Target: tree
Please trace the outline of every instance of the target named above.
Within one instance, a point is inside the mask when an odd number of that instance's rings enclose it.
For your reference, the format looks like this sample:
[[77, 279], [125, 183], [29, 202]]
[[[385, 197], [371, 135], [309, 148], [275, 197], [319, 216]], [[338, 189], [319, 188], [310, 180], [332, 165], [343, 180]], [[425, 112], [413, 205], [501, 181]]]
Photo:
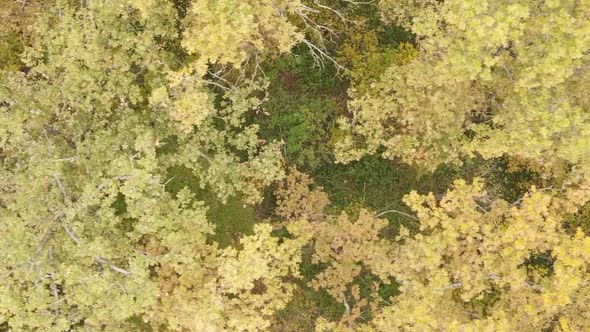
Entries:
[[[343, 212], [337, 216], [332, 216], [324, 211], [329, 202], [327, 195], [320, 186], [313, 188], [314, 182], [309, 176], [292, 168], [284, 184], [276, 190], [277, 202], [276, 214], [283, 218], [290, 233], [298, 238], [306, 239], [309, 243], [312, 264], [322, 266], [321, 271], [311, 279], [310, 286], [317, 291], [323, 289], [345, 307], [345, 315], [340, 323], [344, 325], [354, 324], [366, 307], [375, 308], [379, 305], [379, 301], [373, 301], [373, 297], [379, 298], [374, 289], [369, 296], [362, 296], [360, 292], [360, 280], [369, 273], [375, 276], [382, 283], [392, 283], [388, 278], [393, 263], [388, 252], [392, 249], [392, 242], [380, 236], [380, 232], [387, 227], [387, 220], [378, 218], [368, 210], [361, 209], [356, 217]], [[324, 324], [321, 317], [318, 328]]]
[[[179, 330], [203, 327], [252, 331], [268, 326], [267, 318], [290, 298], [289, 284], [281, 281], [286, 274], [296, 275], [299, 240], [280, 242], [270, 236], [269, 226], [257, 226], [255, 235], [242, 240], [243, 249], [220, 249], [209, 240], [214, 228], [205, 218], [206, 207], [185, 190], [174, 196], [166, 190], [168, 168], [179, 164], [186, 167], [222, 199], [236, 194], [248, 202], [260, 201], [262, 189], [283, 175], [278, 143], [260, 144], [256, 125], [245, 123], [245, 114], [259, 107], [264, 83], [253, 81], [241, 85], [219, 84], [208, 71], [210, 61], [218, 61], [215, 50], [182, 48], [207, 42], [190, 38], [223, 38], [228, 31], [221, 30], [205, 35], [181, 34], [178, 9], [171, 0], [129, 1], [96, 0], [73, 4], [63, 1], [40, 17], [30, 46], [24, 55], [28, 72], [2, 72], [0, 79], [0, 157], [2, 161], [0, 193], [1, 243], [0, 324], [14, 330], [135, 329], [138, 320]], [[176, 309], [201, 318], [178, 317]], [[260, 14], [283, 17], [267, 8]], [[195, 1], [191, 6], [202, 7], [209, 1]], [[239, 11], [234, 14], [249, 17], [252, 13]], [[236, 68], [245, 59], [234, 58]], [[251, 274], [253, 266], [263, 275]]]
[[324, 210], [330, 202], [328, 197], [321, 187], [311, 188], [316, 183], [308, 175], [299, 171], [294, 167], [290, 167], [288, 176], [284, 180], [281, 186], [276, 189], [274, 193], [277, 199], [277, 206], [274, 213], [286, 220], [295, 220], [299, 219], [310, 220], [323, 219], [326, 215]]
[[253, 62], [258, 60], [259, 55], [263, 56], [287, 52], [303, 37], [295, 26], [288, 21], [288, 14], [292, 15], [302, 7], [301, 1], [262, 1], [248, 0], [244, 1], [232, 0], [210, 1], [205, 0], [201, 1], [193, 1], [189, 7], [187, 15], [184, 20], [185, 27], [182, 44], [189, 54], [199, 54], [211, 63], [233, 64], [238, 66], [251, 58]]
[[412, 193], [405, 197], [406, 203], [416, 212], [421, 224], [419, 233], [413, 234], [403, 230], [398, 238], [400, 244], [394, 254], [396, 263], [390, 273], [401, 283], [402, 294], [388, 307], [375, 317], [373, 324], [377, 330], [388, 331], [392, 329], [411, 330], [449, 329], [466, 330], [511, 330], [536, 331], [547, 328], [566, 331], [588, 329], [587, 299], [590, 289], [586, 283], [590, 258], [590, 238], [579, 229], [571, 234], [562, 225], [563, 219], [588, 200], [588, 183], [581, 184], [574, 189], [558, 192], [532, 189], [530, 193], [515, 203], [498, 200], [489, 206], [481, 206], [480, 200], [486, 195], [481, 180], [476, 180], [471, 186], [459, 180], [438, 204], [432, 195], [423, 196]]
[[[150, 256], [162, 257], [156, 270], [159, 293], [158, 303], [144, 312], [144, 317], [156, 330], [162, 327], [180, 331], [187, 330], [195, 331], [218, 330], [253, 331], [265, 330], [270, 324], [270, 319], [276, 311], [283, 308], [291, 298], [294, 285], [283, 280], [287, 277], [295, 277], [299, 275], [298, 268], [301, 258], [301, 248], [307, 241], [306, 237], [280, 242], [278, 238], [271, 236], [272, 227], [267, 224], [258, 224], [255, 228], [255, 234], [241, 239], [242, 250], [229, 247], [221, 251], [194, 238], [195, 233], [181, 229], [164, 242], [151, 246]], [[194, 255], [186, 255], [187, 251]]]
[[[21, 14], [24, 21], [35, 21], [31, 29], [19, 30], [15, 20], [0, 29], [0, 36], [19, 36], [19, 44], [0, 57], [0, 330], [95, 330], [256, 331], [272, 329], [278, 315], [295, 298], [299, 309], [314, 295], [345, 313], [322, 317], [322, 310], [306, 312], [318, 331], [467, 330], [590, 330], [590, 239], [578, 225], [584, 226], [590, 198], [588, 98], [584, 95], [588, 79], [589, 4], [582, 1], [506, 2], [380, 0], [383, 21], [404, 26], [416, 36], [416, 44], [382, 45], [377, 29], [366, 32], [361, 28], [373, 23], [358, 2], [289, 1], [251, 0], [60, 0]], [[313, 52], [308, 59], [342, 59], [352, 67], [350, 92], [352, 119], [341, 119], [341, 131], [334, 133], [339, 161], [346, 162], [379, 152], [431, 170], [441, 163], [458, 163], [477, 154], [488, 159], [508, 155], [506, 169], [528, 167], [546, 177], [519, 179], [519, 189], [501, 191], [505, 179], [487, 188], [483, 180], [467, 172], [458, 175], [475, 181], [457, 180], [445, 195], [409, 193], [403, 200], [413, 212], [390, 210], [378, 214], [366, 209], [364, 185], [362, 204], [330, 204], [330, 198], [343, 199], [317, 185], [305, 172], [285, 167], [278, 141], [260, 139], [258, 117], [270, 90], [261, 68], [296, 44]], [[208, 209], [227, 200], [252, 205], [261, 202], [273, 185], [277, 202], [271, 199], [256, 214], [272, 219], [255, 222], [250, 233], [237, 235], [227, 246], [215, 235], [217, 223]], [[344, 97], [334, 90], [307, 77], [309, 100]], [[400, 178], [407, 173], [380, 166], [361, 167], [363, 176]], [[327, 22], [352, 23], [345, 14], [369, 19], [345, 31], [332, 31]], [[321, 138], [333, 116], [310, 120]], [[315, 116], [298, 105], [303, 100], [292, 95], [303, 119]], [[341, 44], [326, 42], [340, 33], [352, 37]], [[519, 196], [513, 199], [485, 192], [490, 188]], [[384, 220], [385, 213], [396, 213], [412, 224], [395, 219]], [[318, 101], [316, 109], [336, 106]], [[334, 176], [329, 184], [352, 176]]]
[[[400, 294], [379, 305], [371, 305], [373, 319], [368, 323], [363, 323], [345, 316], [341, 322], [318, 321], [317, 328], [322, 331], [460, 330], [465, 331], [519, 330], [536, 331], [549, 328], [559, 331], [585, 330], [589, 327], [587, 300], [590, 295], [590, 288], [587, 283], [590, 260], [590, 239], [581, 229], [573, 230], [564, 227], [563, 221], [588, 201], [590, 187], [587, 182], [576, 185], [571, 190], [545, 190], [533, 188], [524, 198], [512, 203], [499, 199], [488, 205], [484, 204], [486, 193], [481, 179], [476, 179], [471, 185], [459, 179], [439, 202], [433, 194], [421, 195], [413, 192], [405, 196], [404, 201], [415, 212], [420, 228], [415, 234], [402, 227], [394, 242], [379, 235], [388, 223], [362, 212], [356, 223], [347, 223], [345, 216], [340, 217], [335, 225], [314, 234], [316, 252], [314, 257], [331, 265], [314, 282], [317, 287], [325, 287], [342, 302], [348, 304], [341, 294], [362, 268], [378, 276], [384, 282], [392, 278], [398, 282]], [[320, 230], [322, 226], [317, 223], [310, 228]]]
[[53, 5], [54, 1], [43, 1], [33, 0], [21, 2], [13, 0], [0, 0], [0, 6], [3, 10], [0, 13], [0, 18], [3, 23], [0, 29], [0, 70], [15, 71], [20, 70], [22, 65], [20, 60], [20, 56], [25, 46], [29, 46], [34, 33], [33, 24], [35, 19], [42, 11], [47, 10]]
[[341, 162], [348, 162], [379, 151], [388, 159], [399, 158], [427, 169], [433, 169], [442, 163], [458, 163], [465, 158], [476, 154], [488, 159], [508, 154], [542, 166], [547, 175], [567, 165], [576, 167], [576, 172], [587, 173], [589, 169], [588, 98], [584, 98], [584, 89], [589, 79], [589, 32], [590, 5], [576, 1], [518, 2], [500, 1], [495, 3], [466, 1], [380, 1], [384, 22], [400, 24], [416, 35], [419, 53], [415, 60], [405, 64], [393, 64], [375, 83], [371, 91], [349, 103], [352, 119], [341, 119], [341, 126], [349, 133], [337, 146], [337, 156]]
[[[414, 212], [405, 216], [418, 224], [411, 231], [401, 225], [397, 236], [389, 236], [388, 222], [365, 210], [360, 211], [358, 217], [344, 214], [333, 218], [312, 204], [322, 194], [321, 188], [309, 189], [313, 182], [309, 177], [299, 175], [278, 190], [280, 214], [291, 219], [288, 228], [292, 234], [311, 236], [312, 262], [323, 267], [310, 283], [316, 290], [324, 289], [346, 307], [345, 314], [340, 321], [332, 322], [320, 317], [315, 328], [321, 331], [349, 331], [434, 330], [445, 329], [468, 330], [515, 330], [534, 331], [550, 328], [564, 331], [588, 329], [590, 320], [586, 313], [590, 288], [586, 282], [590, 265], [590, 238], [579, 228], [571, 228], [567, 222], [590, 198], [590, 185], [587, 180], [565, 184], [563, 188], [531, 188], [529, 193], [512, 203], [487, 194], [482, 179], [476, 178], [471, 185], [459, 179], [443, 197], [437, 198], [432, 194], [420, 195], [414, 191], [404, 197], [404, 201]], [[374, 276], [382, 284], [398, 283], [400, 295], [382, 300], [377, 296], [360, 295], [359, 280], [368, 275]], [[362, 320], [360, 312], [371, 310], [373, 319], [368, 322]]]

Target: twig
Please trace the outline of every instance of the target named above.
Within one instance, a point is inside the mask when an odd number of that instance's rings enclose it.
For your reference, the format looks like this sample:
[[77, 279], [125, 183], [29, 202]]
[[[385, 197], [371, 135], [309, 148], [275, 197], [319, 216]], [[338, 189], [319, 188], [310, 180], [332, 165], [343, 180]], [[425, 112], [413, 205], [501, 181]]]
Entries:
[[318, 63], [322, 63], [321, 59], [326, 58], [330, 60], [338, 69], [342, 70], [347, 73], [351, 72], [346, 68], [341, 65], [334, 59], [321, 49], [306, 39], [302, 39], [302, 42], [309, 48], [312, 53], [312, 56], [320, 62]]
[[[59, 302], [59, 295], [56, 284], [55, 283], [54, 276], [53, 278], [54, 273], [53, 272], [49, 274], [49, 276], [52, 281], [50, 285], [50, 288], [52, 292], [52, 294], [54, 298], [55, 311], [55, 315], [58, 316], [60, 315], [60, 311], [58, 306]], [[54, 250], [53, 245], [49, 251], [48, 256], [51, 266], [54, 267], [54, 259], [53, 252]]]
[[353, 4], [354, 5], [361, 5], [370, 4], [374, 2], [375, 0], [366, 1], [362, 1], [344, 0], [339, 0], [341, 1]]
[[328, 6], [323, 5], [318, 2], [318, 0], [316, 0], [314, 1], [315, 5], [316, 5], [321, 8], [326, 9], [334, 13], [342, 20], [345, 25], [345, 27], [348, 22], [352, 22], [346, 18], [343, 14], [336, 10]]
[[63, 226], [64, 228], [69, 237], [78, 245], [81, 242], [79, 238], [73, 232], [68, 226], [64, 225]]
[[162, 183], [162, 187], [164, 187], [169, 183], [176, 177], [174, 176], [171, 177], [171, 178], [167, 180], [163, 185]]
[[63, 197], [64, 205], [67, 205], [69, 201], [69, 198], [61, 181], [57, 173], [55, 172], [54, 171], [53, 176], [58, 186], [62, 193]]
[[222, 85], [213, 81], [205, 80], [203, 81], [208, 84], [213, 85], [220, 88], [225, 91], [229, 91], [230, 90], [229, 88]]
[[417, 221], [419, 221], [419, 219], [414, 216], [411, 215], [398, 210], [392, 209], [390, 210], [384, 211], [375, 215], [376, 219], [377, 218], [389, 213], [396, 213]]
[[347, 316], [350, 315], [351, 309], [349, 303], [347, 301], [346, 296], [343, 292], [343, 297], [344, 303], [343, 303], [345, 307], [345, 312]]
[[77, 157], [75, 156], [74, 157], [64, 158], [50, 160], [53, 162], [68, 161], [74, 161]]
[[124, 269], [108, 263], [103, 258], [99, 256], [95, 256], [95, 258], [99, 263], [108, 265], [111, 269], [126, 276], [127, 276], [132, 273]]

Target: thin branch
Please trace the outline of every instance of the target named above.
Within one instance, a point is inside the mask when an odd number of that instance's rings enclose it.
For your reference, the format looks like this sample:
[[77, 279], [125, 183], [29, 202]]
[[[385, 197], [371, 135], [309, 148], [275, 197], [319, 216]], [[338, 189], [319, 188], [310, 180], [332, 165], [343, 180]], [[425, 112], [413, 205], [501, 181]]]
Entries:
[[216, 82], [207, 80], [204, 80], [204, 82], [208, 84], [213, 85], [220, 88], [225, 91], [229, 91], [230, 90], [229, 88], [222, 85]]
[[49, 138], [47, 134], [47, 132], [44, 128], [43, 133], [47, 141], [48, 147], [48, 149], [49, 155], [53, 156], [53, 147]]
[[80, 244], [81, 241], [80, 240], [75, 234], [68, 226], [64, 225], [64, 229], [68, 235], [77, 245]]
[[41, 252], [44, 248], [47, 243], [54, 233], [52, 229], [51, 229], [56, 220], [57, 220], [66, 214], [63, 210], [62, 212], [56, 214], [50, 221], [48, 225], [43, 233], [43, 235], [37, 247], [37, 249], [34, 256], [30, 258], [30, 262], [33, 263], [39, 256]]
[[162, 187], [164, 187], [169, 183], [176, 177], [174, 176], [171, 177], [171, 178], [167, 180], [163, 185], [162, 183]]
[[374, 216], [377, 218], [389, 213], [396, 213], [411, 219], [418, 221], [420, 220], [414, 216], [411, 215], [398, 210], [393, 209], [389, 209], [391, 210], [384, 211], [377, 214]]
[[460, 288], [464, 285], [463, 284], [462, 282], [458, 282], [451, 284], [444, 289], [446, 290], [451, 289], [455, 289]]
[[198, 150], [197, 151], [197, 152], [200, 156], [204, 158], [211, 164], [213, 163], [213, 160], [208, 156], [204, 153]]
[[506, 64], [503, 63], [502, 65], [504, 70], [505, 70], [511, 82], [514, 82], [512, 74], [506, 65]]
[[348, 22], [351, 22], [351, 20], [347, 19], [343, 14], [336, 10], [328, 6], [323, 5], [318, 2], [318, 0], [316, 0], [314, 1], [315, 5], [316, 5], [321, 8], [326, 9], [334, 13], [342, 20], [345, 25], [346, 26]]
[[108, 265], [112, 270], [125, 275], [126, 276], [130, 275], [131, 273], [128, 271], [124, 269], [108, 263], [103, 258], [99, 256], [95, 256], [94, 258], [100, 263], [103, 264]]
[[[38, 259], [40, 254], [43, 250], [48, 242], [54, 234], [52, 227], [57, 220], [62, 217], [66, 215], [66, 208], [58, 213], [55, 214], [48, 224], [44, 231], [40, 241], [34, 254], [28, 262], [28, 263], [32, 264]], [[78, 245], [81, 241], [75, 234], [72, 230], [65, 225], [62, 226], [70, 238]], [[108, 182], [108, 180], [100, 184], [97, 188], [96, 192], [91, 195], [91, 198], [98, 192], [104, 188]], [[121, 176], [117, 176], [112, 179], [116, 180], [125, 180], [131, 177], [127, 175], [123, 175]], [[85, 207], [82, 203], [77, 208], [70, 212], [74, 214]], [[11, 274], [12, 273], [8, 273], [7, 276]], [[58, 187], [60, 182], [58, 181]], [[63, 188], [63, 185], [60, 186]]]
[[[564, 188], [553, 188], [553, 186], [548, 186], [550, 187], [539, 188], [541, 189], [536, 189], [536, 192], [553, 191], [559, 192], [563, 192], [564, 190]], [[513, 206], [517, 206], [518, 205], [526, 198], [531, 197], [529, 196], [533, 193], [530, 191], [525, 195], [524, 195], [512, 203]]]
[[63, 158], [50, 160], [53, 162], [70, 161], [74, 161], [77, 157], [73, 156], [75, 157]]
[[[54, 297], [55, 315], [58, 316], [60, 315], [59, 304], [59, 295], [56, 284], [55, 285], [54, 274], [53, 272], [49, 274], [49, 277], [52, 281], [50, 285], [50, 287], [53, 297]], [[55, 265], [53, 253], [54, 251], [53, 245], [49, 251], [48, 256], [51, 266], [54, 267]]]
[[[239, 83], [245, 75], [249, 64], [252, 57], [252, 55], [248, 55], [245, 62], [241, 67], [240, 73], [236, 80], [236, 85], [239, 85]], [[256, 73], [257, 72], [254, 72], [254, 76]]]
[[343, 303], [345, 307], [345, 312], [347, 316], [349, 316], [351, 311], [350, 305], [349, 304], [346, 298], [346, 296], [343, 292], [342, 296], [343, 296], [344, 303]]
[[321, 49], [306, 39], [303, 39], [302, 42], [309, 48], [311, 52], [313, 57], [320, 63], [322, 63], [322, 58], [326, 58], [332, 62], [338, 69], [342, 70], [347, 73], [351, 72], [346, 68], [341, 65], [334, 59]]
[[338, 36], [337, 35], [333, 30], [326, 26], [318, 24], [314, 20], [310, 18], [305, 14], [301, 12], [298, 11], [297, 13], [299, 17], [303, 20], [303, 22], [307, 28], [311, 30], [317, 35], [320, 40], [320, 43], [323, 44], [323, 37], [324, 39], [323, 33], [319, 30], [324, 30], [328, 32], [329, 33], [330, 41], [333, 42], [335, 36], [336, 37]]
[[365, 1], [361, 1], [343, 0], [339, 0], [341, 1], [349, 3], [355, 5], [364, 5], [374, 3], [375, 0]]
[[67, 205], [69, 201], [69, 198], [65, 190], [65, 188], [58, 175], [55, 171], [53, 174], [53, 176], [58, 186], [62, 193], [63, 197], [64, 205]]
[[126, 275], [126, 276], [130, 274], [130, 272], [124, 269], [118, 267], [114, 265], [109, 265], [112, 270], [113, 268], [113, 270], [122, 274]]
[[478, 208], [484, 213], [490, 212], [476, 202], [474, 202], [477, 208]]
[[260, 62], [258, 57], [258, 53], [256, 53], [255, 56], [255, 61], [256, 65], [255, 66], [255, 70], [253, 75], [253, 79], [259, 70], [262, 75], [265, 80], [267, 77], [264, 71], [260, 65]]
[[[443, 290], [455, 289], [462, 288], [463, 286], [463, 282], [459, 281], [451, 284], [444, 288]], [[527, 280], [527, 281], [523, 282], [523, 286], [532, 288], [536, 290], [542, 290], [542, 287], [533, 283], [533, 282]], [[491, 274], [486, 277], [490, 280], [497, 280], [501, 281], [502, 279], [501, 275], [495, 274]]]
[[[222, 72], [221, 70], [215, 73], [210, 71], [207, 72], [207, 73], [215, 78], [216, 78], [221, 81], [225, 83], [230, 87], [235, 87], [235, 84], [234, 84], [229, 81], [224, 77], [219, 75], [220, 72]], [[226, 87], [225, 87], [226, 89], [228, 88]]]
[[[112, 270], [118, 272], [127, 276], [131, 274], [132, 273], [115, 265], [110, 264], [103, 258], [99, 256], [94, 256], [94, 260], [95, 258], [99, 263], [108, 265]], [[63, 226], [70, 237], [77, 245], [80, 244], [80, 240], [76, 234], [70, 229], [66, 226]]]
[[[64, 186], [56, 172], [55, 173], [54, 171], [53, 176], [57, 183], [63, 195], [64, 200], [64, 204], [67, 205], [69, 201], [69, 197], [66, 193]], [[68, 226], [64, 224], [63, 227], [66, 232], [71, 239], [78, 245], [81, 241], [80, 240], [75, 234]]]
[[[309, 12], [315, 13], [319, 13], [320, 11], [316, 9], [314, 9], [301, 3], [297, 5], [297, 7]], [[295, 8], [295, 12], [300, 13], [300, 11], [296, 9]]]

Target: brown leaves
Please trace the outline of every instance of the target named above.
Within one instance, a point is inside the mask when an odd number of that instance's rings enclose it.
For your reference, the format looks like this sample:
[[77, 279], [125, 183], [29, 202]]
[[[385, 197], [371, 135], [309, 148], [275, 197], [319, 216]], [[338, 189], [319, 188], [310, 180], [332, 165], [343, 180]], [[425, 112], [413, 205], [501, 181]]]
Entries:
[[298, 219], [303, 219], [312, 221], [321, 219], [325, 216], [324, 209], [330, 202], [327, 194], [323, 192], [321, 187], [316, 187], [312, 189], [314, 182], [307, 174], [299, 172], [295, 167], [291, 167], [287, 177], [274, 192], [277, 198], [277, 206], [275, 213], [279, 216], [287, 220]]

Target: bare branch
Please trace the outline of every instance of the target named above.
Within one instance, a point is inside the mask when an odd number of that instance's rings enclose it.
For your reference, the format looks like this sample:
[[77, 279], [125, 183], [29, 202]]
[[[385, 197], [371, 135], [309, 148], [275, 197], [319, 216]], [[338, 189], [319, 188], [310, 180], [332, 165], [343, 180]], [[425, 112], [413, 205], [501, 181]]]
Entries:
[[225, 68], [223, 68], [217, 72], [208, 71], [207, 73], [213, 77], [227, 84], [227, 87], [224, 86], [225, 89], [228, 90], [233, 87], [236, 85], [229, 81], [223, 76], [225, 76], [227, 75], [221, 76], [218, 74], [223, 73], [224, 70], [225, 72]]
[[509, 79], [510, 79], [511, 82], [514, 82], [512, 74], [506, 65], [506, 64], [502, 63], [504, 64], [502, 64], [503, 68], [507, 74]]
[[[126, 276], [130, 274], [130, 272], [124, 269], [108, 263], [103, 258], [99, 256], [94, 257], [99, 263], [107, 265], [113, 270], [119, 273], [126, 275]], [[71, 229], [70, 230], [67, 226], [63, 226], [66, 231], [66, 232], [70, 237], [77, 245], [80, 244], [80, 240]]]
[[130, 274], [130, 272], [124, 269], [118, 267], [114, 265], [109, 265], [112, 270], [113, 268], [113, 270], [122, 274], [126, 275], [126, 276]]
[[487, 210], [479, 204], [476, 202], [474, 202], [477, 208], [479, 209], [484, 213], [490, 212]]
[[352, 22], [352, 21], [346, 18], [343, 14], [336, 10], [328, 6], [323, 5], [318, 2], [318, 0], [314, 0], [315, 5], [316, 5], [321, 8], [328, 10], [334, 13], [344, 22], [345, 25], [345, 27], [348, 22]]
[[64, 205], [67, 205], [69, 201], [69, 198], [65, 190], [65, 188], [58, 175], [55, 171], [53, 174], [53, 176], [58, 186], [62, 193], [64, 202]]
[[199, 150], [197, 152], [200, 156], [204, 158], [211, 164], [213, 163], [213, 160], [208, 156], [204, 153]]
[[216, 82], [207, 80], [204, 80], [205, 83], [218, 87], [225, 91], [229, 91], [230, 90], [229, 88], [222, 85]]
[[162, 187], [164, 187], [173, 180], [176, 176], [172, 176], [171, 178], [167, 180], [163, 185], [162, 183]]
[[47, 134], [47, 129], [46, 131], [44, 128], [43, 133], [47, 141], [48, 147], [48, 149], [49, 155], [53, 156], [53, 147], [49, 138]]
[[[52, 279], [50, 286], [51, 291], [54, 298], [54, 302], [55, 310], [54, 312], [56, 316], [60, 316], [59, 303], [59, 295], [56, 284], [55, 285], [54, 274], [53, 272], [49, 274], [49, 278]], [[53, 253], [54, 251], [53, 245], [49, 251], [48, 256], [51, 266], [54, 267], [55, 265]]]
[[411, 215], [398, 210], [393, 209], [389, 209], [391, 210], [384, 211], [375, 215], [377, 218], [389, 213], [396, 213], [411, 219], [418, 221], [420, 220], [414, 216]]
[[75, 156], [74, 157], [64, 158], [50, 160], [53, 162], [68, 161], [74, 161], [77, 157]]
[[75, 234], [68, 226], [64, 225], [64, 229], [68, 235], [77, 245], [80, 244], [81, 241], [80, 240]]
[[302, 42], [310, 49], [311, 53], [314, 58], [319, 63], [323, 63], [322, 59], [325, 58], [331, 61], [339, 70], [343, 70], [344, 72], [349, 73], [350, 71], [346, 68], [341, 65], [334, 59], [321, 49], [306, 39], [303, 39]]
[[[542, 290], [542, 287], [528, 280], [522, 283], [523, 286], [531, 288], [537, 290]], [[444, 288], [443, 290], [457, 289], [463, 287], [463, 283], [462, 281], [458, 281], [451, 284]], [[501, 275], [495, 274], [491, 274], [486, 277], [490, 280], [494, 280], [501, 281], [502, 279]]]
[[321, 30], [324, 30], [328, 32], [330, 37], [330, 41], [333, 41], [333, 36], [337, 36], [337, 34], [331, 29], [326, 26], [318, 24], [310, 18], [304, 13], [300, 12], [297, 12], [298, 16], [302, 19], [306, 27], [314, 32], [320, 40], [320, 44], [321, 42], [323, 45], [323, 40], [324, 36]]
[[343, 297], [344, 303], [343, 303], [345, 307], [345, 312], [347, 316], [350, 315], [351, 309], [349, 304], [346, 298], [346, 296], [343, 292]]
[[99, 256], [95, 256], [95, 258], [99, 263], [104, 264], [109, 266], [112, 270], [125, 275], [126, 276], [130, 275], [131, 273], [128, 271], [124, 269], [108, 263], [103, 258]]
[[375, 0], [365, 1], [361, 1], [343, 0], [339, 0], [341, 1], [355, 5], [364, 5], [374, 3]]

